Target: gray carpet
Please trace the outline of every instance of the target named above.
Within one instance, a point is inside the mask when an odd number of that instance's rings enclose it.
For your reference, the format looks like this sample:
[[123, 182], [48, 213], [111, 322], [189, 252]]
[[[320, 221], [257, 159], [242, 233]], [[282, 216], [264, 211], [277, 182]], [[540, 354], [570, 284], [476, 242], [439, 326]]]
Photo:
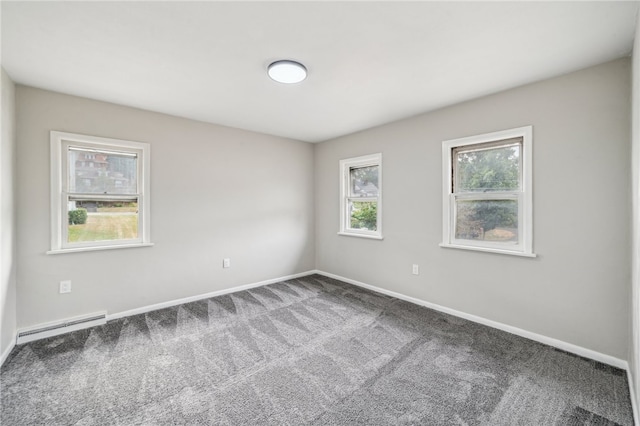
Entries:
[[15, 347], [1, 370], [1, 425], [109, 425], [204, 424], [227, 425], [364, 425], [409, 424], [440, 425], [633, 425], [626, 375], [622, 371], [591, 360], [584, 359], [532, 341], [321, 276], [316, 275], [112, 321], [105, 325]]

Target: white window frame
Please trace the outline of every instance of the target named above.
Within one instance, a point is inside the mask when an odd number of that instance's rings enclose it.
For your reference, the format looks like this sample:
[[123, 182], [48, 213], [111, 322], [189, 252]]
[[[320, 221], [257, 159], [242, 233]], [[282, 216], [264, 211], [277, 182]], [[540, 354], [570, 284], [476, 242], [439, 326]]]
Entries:
[[[351, 236], [383, 240], [382, 231], [382, 153], [377, 153], [358, 157], [340, 160], [340, 228], [339, 235]], [[350, 197], [350, 170], [353, 168], [370, 167], [368, 166], [378, 166], [378, 197]], [[349, 203], [351, 199], [358, 201], [376, 201], [377, 205], [377, 222], [375, 231], [349, 228], [350, 222]]]
[[[56, 131], [50, 131], [51, 164], [51, 190], [50, 194], [51, 216], [51, 250], [46, 254], [56, 254], [74, 252], [147, 246], [152, 246], [150, 231], [150, 144], [146, 143], [92, 136]], [[138, 191], [135, 195], [138, 199], [138, 223], [139, 237], [135, 239], [119, 240], [95, 241], [72, 243], [67, 242], [68, 222], [68, 157], [67, 152], [69, 146], [81, 148], [110, 151], [135, 153], [138, 157], [137, 166]], [[111, 199], [115, 196], [106, 196], [99, 194], [92, 194], [92, 198], [99, 199], [105, 197]]]
[[[532, 188], [532, 126], [526, 126], [512, 129], [451, 140], [443, 141], [442, 146], [442, 158], [443, 196], [442, 200], [443, 232], [441, 247], [462, 249], [530, 257], [537, 256], [533, 253]], [[522, 151], [520, 156], [521, 166], [521, 175], [520, 190], [516, 191], [491, 192], [487, 193], [453, 193], [454, 165], [454, 149], [462, 147], [472, 147], [479, 144], [496, 143], [517, 138], [522, 138]], [[456, 209], [456, 200], [472, 199], [510, 199], [518, 201], [518, 244], [509, 244], [496, 242], [455, 239]]]

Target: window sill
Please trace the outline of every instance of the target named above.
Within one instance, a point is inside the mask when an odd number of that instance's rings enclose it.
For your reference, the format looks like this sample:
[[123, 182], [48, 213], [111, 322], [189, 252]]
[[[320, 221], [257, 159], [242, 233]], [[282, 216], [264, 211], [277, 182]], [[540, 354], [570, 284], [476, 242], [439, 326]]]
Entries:
[[344, 232], [340, 231], [342, 232], [338, 232], [338, 235], [354, 237], [362, 238], [379, 240], [383, 240], [385, 238], [384, 237], [376, 235], [361, 234]]
[[468, 246], [449, 244], [442, 243], [438, 245], [443, 248], [449, 248], [484, 252], [500, 254], [523, 257], [535, 258], [538, 256], [534, 253], [528, 253], [497, 249], [491, 248], [482, 247]]
[[47, 255], [56, 255], [60, 254], [82, 252], [95, 251], [108, 250], [121, 249], [143, 247], [149, 247], [155, 245], [152, 243], [137, 243], [133, 244], [125, 244], [117, 245], [101, 246], [83, 247], [71, 248], [59, 249], [51, 250], [46, 252]]

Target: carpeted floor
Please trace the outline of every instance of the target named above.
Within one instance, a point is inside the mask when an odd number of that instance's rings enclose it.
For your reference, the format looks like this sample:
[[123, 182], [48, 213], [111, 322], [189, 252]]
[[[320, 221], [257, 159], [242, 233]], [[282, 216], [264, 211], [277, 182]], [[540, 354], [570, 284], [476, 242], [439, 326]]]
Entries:
[[137, 424], [298, 425], [385, 425], [389, 424], [468, 425], [633, 425], [626, 375], [622, 370], [572, 355], [532, 341], [321, 276], [315, 275], [113, 321], [105, 325], [15, 347], [1, 370], [1, 425], [133, 425]]

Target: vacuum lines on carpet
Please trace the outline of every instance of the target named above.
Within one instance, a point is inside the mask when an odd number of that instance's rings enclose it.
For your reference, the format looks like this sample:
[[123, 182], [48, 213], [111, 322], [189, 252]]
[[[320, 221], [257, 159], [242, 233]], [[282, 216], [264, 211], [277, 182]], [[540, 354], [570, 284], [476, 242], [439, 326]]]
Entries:
[[515, 425], [633, 425], [626, 374], [621, 370], [563, 352], [533, 341], [318, 275], [297, 279], [111, 321], [105, 325], [16, 346], [2, 368], [0, 379], [0, 422], [4, 425], [197, 425]]

